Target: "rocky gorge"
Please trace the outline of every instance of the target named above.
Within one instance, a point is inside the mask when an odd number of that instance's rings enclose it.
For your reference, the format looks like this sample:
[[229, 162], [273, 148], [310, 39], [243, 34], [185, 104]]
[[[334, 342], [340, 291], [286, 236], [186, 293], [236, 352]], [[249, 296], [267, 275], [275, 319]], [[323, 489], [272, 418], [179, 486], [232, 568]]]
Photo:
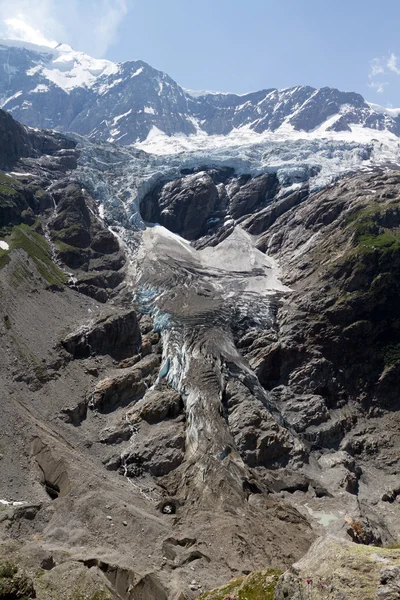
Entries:
[[0, 598], [128, 599], [240, 598], [346, 598], [390, 600], [399, 597], [400, 574], [399, 465], [400, 426], [398, 409], [400, 360], [399, 339], [400, 174], [394, 162], [339, 173], [328, 183], [317, 180], [322, 167], [291, 163], [287, 169], [252, 169], [250, 163], [194, 154], [169, 161], [140, 150], [22, 126], [0, 110], [0, 354], [2, 425], [0, 436]]

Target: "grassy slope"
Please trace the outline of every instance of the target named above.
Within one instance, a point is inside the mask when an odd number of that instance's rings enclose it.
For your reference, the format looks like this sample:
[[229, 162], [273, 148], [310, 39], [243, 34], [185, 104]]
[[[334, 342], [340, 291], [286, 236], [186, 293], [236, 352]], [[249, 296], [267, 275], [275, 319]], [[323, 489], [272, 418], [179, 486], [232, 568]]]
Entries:
[[[50, 247], [45, 237], [36, 231], [34, 226], [29, 226], [25, 224], [20, 224], [12, 228], [11, 233], [5, 240], [9, 246], [9, 250], [0, 250], [0, 269], [10, 262], [9, 254], [16, 249], [22, 249], [32, 258], [41, 276], [50, 284], [63, 284], [66, 280], [66, 276], [62, 270], [53, 262]], [[18, 275], [16, 272], [16, 276], [24, 277], [22, 272]]]

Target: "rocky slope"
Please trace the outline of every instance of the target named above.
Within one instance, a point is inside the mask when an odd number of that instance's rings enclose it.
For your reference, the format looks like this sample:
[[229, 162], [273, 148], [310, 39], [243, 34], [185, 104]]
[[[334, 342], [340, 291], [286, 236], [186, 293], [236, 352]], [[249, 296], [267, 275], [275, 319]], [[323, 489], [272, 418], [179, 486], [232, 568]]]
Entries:
[[283, 600], [287, 599], [296, 600], [310, 599], [315, 600], [322, 600], [326, 599], [339, 600], [351, 598], [355, 600], [394, 600], [399, 597], [400, 591], [399, 549], [386, 549], [368, 546], [359, 546], [332, 538], [321, 538], [314, 543], [305, 557], [283, 573], [272, 569], [257, 571], [247, 576], [235, 579], [224, 586], [210, 591], [201, 596], [201, 600], [220, 600], [227, 598], [234, 600]]
[[[2, 411], [0, 493], [1, 563], [0, 584], [10, 597], [67, 598], [195, 598], [235, 577], [239, 582], [219, 597], [248, 594], [254, 582], [259, 593], [299, 599], [312, 589], [302, 581], [331, 577], [315, 568], [315, 545], [292, 576], [279, 574], [301, 559], [317, 537], [333, 537], [346, 556], [360, 546], [389, 546], [399, 542], [398, 448], [400, 443], [398, 410], [399, 330], [399, 171], [376, 167], [344, 176], [327, 187], [313, 185], [317, 171], [303, 165], [299, 182], [292, 167], [259, 170], [226, 158], [222, 166], [216, 152], [205, 165], [195, 153], [186, 161], [170, 161], [73, 136], [30, 130], [0, 111], [1, 139], [11, 141], [0, 145], [0, 279], [1, 283], [0, 360]], [[375, 551], [391, 570], [398, 568], [398, 552]], [[373, 597], [379, 577], [393, 580], [388, 594], [396, 590], [397, 575], [372, 572]], [[351, 596], [348, 572], [342, 574], [337, 598]], [[262, 582], [257, 575], [245, 579], [253, 569], [263, 569]], [[360, 568], [371, 554], [365, 549]]]
[[369, 131], [371, 138], [377, 130], [392, 133], [394, 138], [400, 135], [399, 111], [369, 104], [358, 94], [329, 88], [315, 89], [306, 85], [283, 90], [271, 88], [243, 95], [210, 93], [191, 95], [168, 76], [139, 60], [116, 64], [109, 61], [94, 59], [61, 43], [56, 48], [42, 47], [11, 40], [0, 40], [0, 106], [10, 112], [15, 118], [28, 125], [76, 132], [96, 139], [114, 141], [124, 145], [142, 142], [150, 133], [160, 131], [170, 136], [177, 134], [190, 135], [201, 133], [212, 135], [224, 135], [243, 129], [258, 134], [265, 132], [310, 132], [321, 131], [328, 136], [332, 133], [351, 133], [354, 128]]

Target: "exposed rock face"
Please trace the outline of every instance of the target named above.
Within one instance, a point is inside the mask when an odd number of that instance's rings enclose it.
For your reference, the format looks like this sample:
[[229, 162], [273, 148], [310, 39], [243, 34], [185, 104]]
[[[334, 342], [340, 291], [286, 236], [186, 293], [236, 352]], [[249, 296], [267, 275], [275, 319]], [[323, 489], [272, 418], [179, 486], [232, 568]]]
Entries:
[[[19, 175], [0, 174], [0, 225], [7, 232], [15, 225], [35, 226], [39, 235], [48, 234], [54, 244], [51, 250], [63, 265], [74, 270], [74, 279], [77, 289], [105, 303], [111, 291], [122, 282], [125, 259], [116, 236], [107, 228], [99, 216], [97, 203], [71, 174], [77, 166], [78, 153], [75, 142], [53, 132], [32, 131], [16, 122], [6, 113], [0, 111], [4, 144], [3, 168], [7, 166], [18, 170]], [[45, 220], [39, 224], [39, 219], [44, 216]]]
[[340, 540], [327, 538], [317, 540], [303, 559], [296, 564], [281, 577], [275, 589], [275, 600], [283, 600], [287, 598], [298, 600], [306, 596], [315, 600], [321, 600], [327, 597], [337, 600], [344, 598], [351, 600], [391, 600], [397, 597], [400, 591], [400, 551], [371, 547], [362, 547]]
[[233, 194], [231, 201], [230, 210], [232, 217], [236, 219], [242, 216], [256, 211], [262, 207], [266, 201], [273, 198], [279, 186], [279, 182], [276, 174], [266, 174], [252, 179], [240, 188], [237, 192]]
[[109, 354], [113, 356], [120, 357], [130, 355], [139, 349], [141, 345], [141, 336], [136, 314], [135, 310], [129, 310], [103, 317], [94, 323], [82, 328], [77, 332], [71, 334], [61, 342], [63, 346], [74, 358], [86, 358], [93, 354]]
[[230, 428], [234, 437], [235, 444], [243, 459], [251, 467], [273, 467], [278, 465], [283, 466], [287, 464], [293, 455], [295, 443], [290, 434], [275, 421], [260, 400], [255, 399], [252, 393], [242, 384], [232, 380], [227, 383], [225, 400]]
[[56, 247], [59, 259], [68, 267], [77, 272], [75, 284], [78, 290], [94, 297], [100, 301], [105, 301], [107, 297], [107, 289], [113, 289], [121, 283], [123, 276], [121, 269], [125, 263], [125, 259], [115, 235], [105, 227], [98, 214], [97, 205], [89, 193], [76, 182], [61, 182], [51, 190], [51, 196], [56, 204], [55, 212], [48, 222], [50, 236]]
[[50, 447], [45, 444], [40, 438], [35, 438], [32, 443], [32, 454], [41, 472], [42, 483], [48, 495], [53, 499], [67, 495], [71, 490], [71, 488], [65, 464], [61, 457], [55, 457], [52, 452]]
[[205, 167], [194, 172], [183, 172], [184, 177], [156, 185], [153, 191], [146, 195], [141, 202], [141, 213], [144, 220], [151, 223], [158, 223], [189, 240], [197, 240], [204, 237], [200, 245], [216, 245], [232, 232], [232, 218], [236, 220], [259, 210], [274, 199], [279, 187], [279, 181], [275, 173], [258, 176], [253, 178], [249, 175], [237, 177], [232, 169], [215, 167], [211, 168]]
[[210, 176], [205, 171], [166, 183], [159, 192], [146, 197], [142, 202], [142, 215], [146, 221], [159, 223], [172, 231], [181, 235], [187, 239], [196, 239], [205, 233], [205, 224], [215, 209], [215, 205], [218, 198], [218, 190]]
[[158, 423], [167, 418], [172, 418], [177, 417], [183, 408], [181, 396], [176, 392], [167, 388], [163, 390], [149, 390], [144, 397], [142, 401], [138, 403], [130, 413], [129, 417], [130, 421], [134, 422], [141, 419], [150, 424]]
[[44, 154], [55, 155], [54, 166], [61, 162], [56, 154], [63, 150], [73, 150], [76, 144], [72, 141], [54, 132], [42, 132], [38, 133], [34, 130], [29, 129], [14, 120], [9, 114], [0, 109], [0, 169], [11, 168], [19, 159], [29, 157], [38, 157]]
[[159, 361], [156, 356], [151, 355], [146, 357], [132, 367], [125, 369], [113, 376], [109, 376], [105, 379], [100, 381], [95, 388], [89, 405], [93, 408], [103, 410], [110, 410], [116, 405], [131, 400], [144, 393], [147, 387], [145, 378], [149, 375], [153, 373], [157, 366], [159, 366]]
[[[275, 350], [275, 364], [279, 365], [280, 375], [274, 374], [279, 383], [291, 385], [292, 389], [310, 392], [321, 392], [331, 406], [348, 398], [362, 398], [362, 405], [367, 409], [376, 404], [389, 407], [397, 392], [390, 392], [391, 380], [389, 373], [396, 369], [396, 344], [399, 337], [396, 314], [399, 291], [397, 282], [399, 275], [399, 246], [396, 232], [399, 222], [397, 187], [400, 181], [396, 173], [378, 173], [368, 176], [355, 176], [337, 184], [329, 193], [324, 192], [314, 195], [296, 211], [289, 211], [261, 236], [258, 243], [287, 264], [288, 281], [296, 285], [295, 303], [282, 310], [281, 325], [282, 336], [296, 324], [297, 353], [293, 352], [288, 339]], [[311, 352], [315, 347], [323, 355], [310, 360]], [[317, 289], [324, 290], [320, 298]]]

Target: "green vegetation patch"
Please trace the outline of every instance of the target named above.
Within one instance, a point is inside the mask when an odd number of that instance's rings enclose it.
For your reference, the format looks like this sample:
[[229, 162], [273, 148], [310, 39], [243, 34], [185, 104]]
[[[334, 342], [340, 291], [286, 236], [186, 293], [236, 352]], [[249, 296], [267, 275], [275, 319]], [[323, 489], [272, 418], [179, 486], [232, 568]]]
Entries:
[[52, 237], [56, 244], [63, 244], [69, 248], [87, 248], [90, 243], [90, 237], [89, 232], [85, 229], [83, 225], [76, 223], [66, 228], [53, 232]]
[[4, 173], [0, 172], [0, 194], [9, 195], [13, 195], [18, 192], [15, 190], [13, 186], [19, 186], [20, 182], [12, 177]]
[[36, 596], [32, 580], [24, 573], [20, 573], [18, 568], [12, 561], [7, 561], [7, 562], [0, 564], [0, 598], [3, 600], [27, 600]]
[[378, 233], [373, 233], [366, 228], [364, 228], [362, 234], [359, 230], [357, 233], [357, 242], [362, 248], [369, 249], [378, 249], [382, 251], [391, 250], [398, 250], [400, 247], [400, 232], [394, 232], [390, 230], [384, 230], [380, 228]]
[[245, 577], [240, 577], [242, 578], [235, 579], [223, 586], [207, 592], [201, 596], [199, 600], [224, 600], [230, 597], [233, 598], [233, 595], [244, 581]]
[[0, 269], [1, 269], [7, 265], [10, 261], [9, 255], [9, 251], [3, 250], [4, 249], [0, 249]]
[[86, 594], [78, 593], [74, 595], [73, 595], [71, 600], [112, 600], [110, 594], [104, 591], [95, 591], [97, 592]]
[[400, 365], [400, 344], [392, 344], [394, 345], [389, 345], [385, 347], [384, 352], [384, 357], [385, 363], [387, 366], [396, 365]]
[[[33, 260], [41, 276], [50, 284], [60, 284], [66, 282], [66, 276], [62, 270], [53, 262], [49, 245], [44, 236], [40, 234], [31, 227], [25, 224], [21, 224], [13, 227], [11, 234], [7, 239], [9, 246], [9, 251], [0, 250], [0, 269], [10, 261], [9, 254], [13, 249], [23, 249]], [[16, 283], [21, 279], [23, 280], [29, 272], [25, 269], [15, 270], [13, 274], [17, 279]]]
[[390, 203], [392, 204], [382, 206], [377, 204], [373, 204], [368, 207], [354, 213], [347, 222], [354, 230], [357, 249], [366, 252], [372, 251], [377, 249], [383, 252], [392, 251], [400, 249], [400, 207], [399, 203]]
[[226, 585], [211, 591], [207, 592], [200, 597], [200, 600], [273, 600], [275, 589], [282, 572], [274, 569], [270, 569], [263, 571], [257, 571], [246, 577], [243, 577], [233, 580]]
[[13, 562], [9, 561], [6, 562], [1, 564], [0, 565], [0, 579], [3, 578], [11, 578], [18, 572], [18, 568]]

